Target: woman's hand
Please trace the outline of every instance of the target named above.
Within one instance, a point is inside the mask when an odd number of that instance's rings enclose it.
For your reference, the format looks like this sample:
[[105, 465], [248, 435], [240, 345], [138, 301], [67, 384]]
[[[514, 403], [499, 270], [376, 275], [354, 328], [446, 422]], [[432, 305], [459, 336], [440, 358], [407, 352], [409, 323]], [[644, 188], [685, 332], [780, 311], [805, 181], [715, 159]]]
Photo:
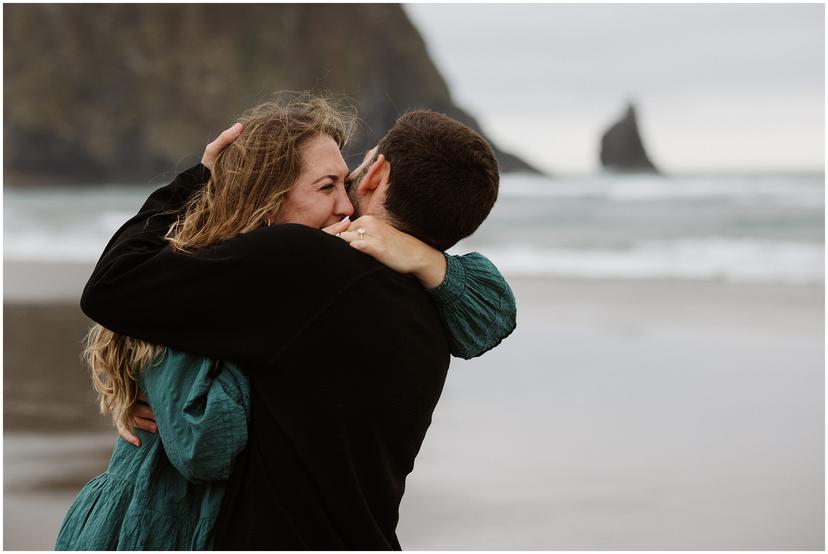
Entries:
[[212, 171], [215, 162], [220, 152], [235, 140], [240, 134], [243, 129], [242, 123], [237, 123], [232, 126], [223, 132], [212, 142], [206, 146], [201, 162], [207, 168]]
[[438, 286], [444, 281], [446, 270], [446, 262], [443, 253], [410, 235], [396, 229], [385, 221], [374, 216], [363, 216], [352, 222], [346, 232], [342, 232], [338, 235], [353, 247], [373, 257], [390, 268], [400, 273], [413, 274], [423, 286], [430, 289]]
[[[138, 401], [135, 405], [133, 412], [133, 423], [136, 427], [153, 433], [157, 433], [157, 426], [155, 422], [154, 414], [143, 393], [139, 393]], [[123, 439], [137, 447], [140, 447], [141, 443], [139, 438], [124, 427], [118, 422], [116, 425], [117, 432]]]
[[350, 218], [347, 215], [343, 220], [339, 222], [323, 228], [322, 231], [332, 235], [340, 236], [342, 232], [346, 232], [351, 224]]

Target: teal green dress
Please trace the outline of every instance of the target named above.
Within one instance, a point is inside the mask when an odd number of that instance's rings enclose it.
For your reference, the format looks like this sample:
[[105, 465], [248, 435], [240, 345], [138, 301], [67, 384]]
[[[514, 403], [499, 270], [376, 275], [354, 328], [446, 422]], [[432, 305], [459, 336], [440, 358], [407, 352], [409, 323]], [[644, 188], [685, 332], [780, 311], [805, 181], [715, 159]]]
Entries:
[[[214, 527], [234, 460], [246, 445], [250, 402], [248, 380], [237, 365], [166, 349], [164, 356], [142, 374], [140, 385], [153, 410], [158, 428], [158, 434], [137, 430], [142, 446], [137, 448], [118, 437], [107, 471], [87, 483], [71, 505], [58, 535], [55, 550], [211, 550]], [[452, 354], [466, 359], [478, 356], [497, 345], [514, 330], [516, 323], [516, 304], [511, 289], [495, 266], [481, 254], [474, 253], [463, 256], [447, 256], [447, 273], [444, 282], [431, 292], [447, 330]]]

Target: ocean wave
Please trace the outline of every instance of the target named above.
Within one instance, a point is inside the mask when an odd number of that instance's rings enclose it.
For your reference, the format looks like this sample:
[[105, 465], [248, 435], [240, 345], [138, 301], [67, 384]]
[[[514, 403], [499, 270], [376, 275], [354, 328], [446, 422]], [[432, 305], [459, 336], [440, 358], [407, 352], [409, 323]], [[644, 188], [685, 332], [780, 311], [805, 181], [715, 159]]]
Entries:
[[41, 214], [15, 213], [6, 218], [4, 230], [3, 251], [4, 260], [24, 262], [85, 262], [96, 261], [115, 232], [122, 225], [134, 214], [123, 210], [106, 210], [99, 213], [91, 213], [61, 221], [46, 218]]
[[[495, 261], [507, 275], [565, 276], [570, 278], [723, 280], [731, 282], [816, 283], [824, 282], [824, 217], [816, 217], [824, 205], [824, 185], [814, 177], [704, 179], [700, 177], [668, 178], [656, 176], [593, 176], [580, 181], [520, 175], [503, 177], [502, 200], [487, 224], [487, 230], [465, 241], [472, 249], [478, 249]], [[134, 214], [141, 200], [134, 191], [112, 191], [100, 197], [11, 192], [4, 200], [4, 260], [15, 262], [66, 262], [89, 263], [96, 261], [115, 230]], [[551, 211], [541, 198], [556, 195], [580, 196], [599, 195], [621, 202], [608, 211], [601, 204], [593, 210], [591, 199], [570, 203]], [[713, 199], [714, 214], [704, 207], [686, 205], [682, 198]], [[633, 203], [660, 199], [669, 199], [653, 213]], [[811, 204], [808, 210], [776, 209], [786, 203]], [[761, 195], [772, 199], [773, 205], [751, 203]], [[723, 208], [715, 199], [730, 203]]]
[[[553, 248], [529, 245], [506, 247], [476, 243], [471, 239], [460, 243], [449, 252], [457, 254], [477, 249], [495, 262], [504, 274], [515, 276], [540, 276], [588, 279], [639, 279], [715, 280], [728, 282], [761, 283], [814, 284], [824, 282], [825, 253], [824, 245], [816, 243], [754, 240], [708, 237], [658, 241], [654, 240], [642, 241], [625, 248], [594, 247], [586, 248], [561, 246]], [[125, 220], [119, 216], [101, 217], [95, 229], [68, 233], [56, 233], [43, 230], [20, 233], [6, 232], [4, 238], [4, 260], [14, 262], [91, 263], [97, 260], [114, 231]]]
[[71, 233], [57, 234], [46, 232], [15, 233], [6, 231], [4, 235], [4, 250], [3, 255], [4, 261], [21, 262], [93, 262], [98, 259], [111, 236], [98, 233]]
[[500, 190], [501, 197], [521, 199], [560, 197], [569, 198], [596, 198], [619, 202], [685, 201], [689, 200], [726, 199], [734, 201], [769, 201], [786, 205], [817, 207], [825, 204], [824, 179], [815, 177], [735, 177], [725, 178], [648, 176], [644, 175], [623, 176], [607, 175], [553, 179], [537, 176], [515, 175], [504, 177]]
[[[659, 279], [705, 281], [721, 281], [738, 283], [818, 284], [824, 282], [825, 253], [823, 244], [788, 242], [724, 239], [712, 237], [661, 241], [644, 241], [627, 248], [608, 249], [592, 248], [541, 248], [526, 246], [507, 248], [479, 249], [488, 257], [508, 276], [560, 277], [583, 279], [610, 279], [633, 280]], [[460, 253], [469, 250], [461, 243], [451, 251]]]

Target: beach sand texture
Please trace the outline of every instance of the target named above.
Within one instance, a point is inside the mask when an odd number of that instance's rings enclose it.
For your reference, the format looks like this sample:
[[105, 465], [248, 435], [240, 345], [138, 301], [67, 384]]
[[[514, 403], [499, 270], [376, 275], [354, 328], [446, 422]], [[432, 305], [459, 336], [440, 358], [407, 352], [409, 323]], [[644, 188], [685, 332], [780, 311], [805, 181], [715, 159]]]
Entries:
[[[824, 525], [824, 293], [821, 286], [732, 285], [711, 283], [587, 281], [511, 279], [519, 303], [518, 330], [497, 349], [470, 363], [454, 359], [444, 392], [403, 500], [398, 534], [405, 549], [822, 549]], [[106, 420], [96, 415], [95, 399], [79, 359], [80, 340], [89, 323], [75, 303], [5, 303], [4, 458], [4, 548], [9, 549], [50, 549], [68, 505], [84, 482], [105, 468], [115, 435]]]

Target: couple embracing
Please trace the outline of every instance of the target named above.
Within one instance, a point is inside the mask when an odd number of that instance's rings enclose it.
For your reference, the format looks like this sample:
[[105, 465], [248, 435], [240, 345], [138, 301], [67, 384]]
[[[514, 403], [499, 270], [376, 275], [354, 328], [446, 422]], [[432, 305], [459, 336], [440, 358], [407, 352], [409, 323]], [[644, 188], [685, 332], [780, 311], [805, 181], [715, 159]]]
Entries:
[[473, 130], [438, 112], [417, 111], [404, 114], [351, 173], [339, 152], [351, 133], [354, 117], [324, 98], [302, 95], [256, 106], [206, 148], [202, 162], [152, 194], [138, 213], [123, 225], [108, 244], [83, 293], [80, 307], [96, 323], [87, 339], [86, 356], [103, 411], [112, 414], [121, 434], [106, 472], [87, 483], [70, 508], [58, 537], [56, 549], [192, 549], [349, 550], [401, 549], [395, 530], [404, 488], [441, 393], [451, 355], [470, 359], [492, 348], [515, 329], [515, 297], [497, 269], [482, 255], [448, 256], [444, 251], [476, 230], [489, 213], [498, 195], [499, 171], [490, 145]]

